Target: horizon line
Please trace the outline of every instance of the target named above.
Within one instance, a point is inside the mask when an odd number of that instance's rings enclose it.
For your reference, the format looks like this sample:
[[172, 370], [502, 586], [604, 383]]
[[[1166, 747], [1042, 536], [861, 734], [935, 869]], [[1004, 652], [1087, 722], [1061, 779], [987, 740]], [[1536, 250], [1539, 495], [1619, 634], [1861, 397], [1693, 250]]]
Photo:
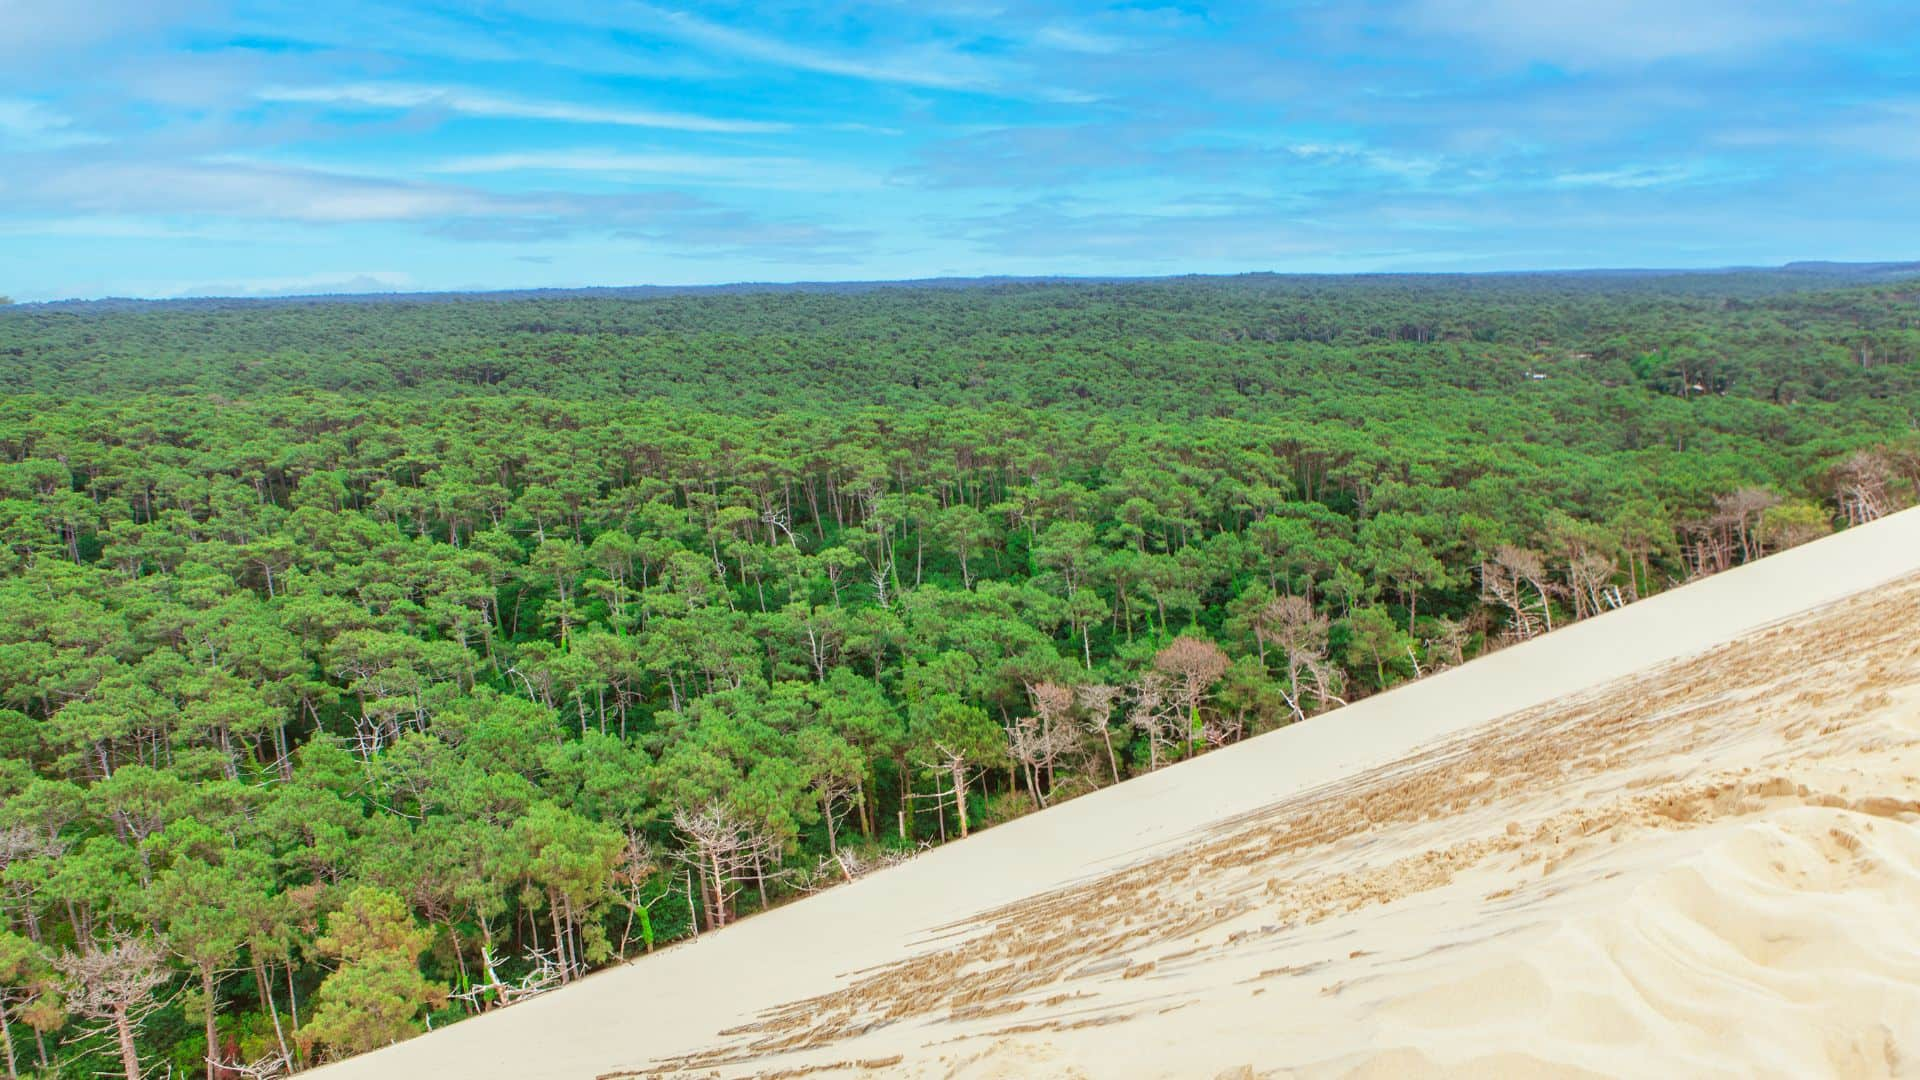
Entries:
[[924, 277], [769, 280], [740, 280], [682, 284], [637, 283], [633, 284], [319, 292], [258, 295], [212, 293], [158, 297], [110, 295], [13, 302], [0, 306], [0, 310], [118, 304], [161, 305], [217, 302], [274, 304], [304, 301], [366, 302], [421, 300], [500, 299], [567, 294], [640, 292], [671, 294], [726, 292], [777, 292], [856, 288], [879, 289], [910, 289], [916, 287], [968, 288], [1007, 284], [1120, 284], [1271, 277], [1316, 280], [1367, 278], [1500, 278], [1602, 275], [1634, 276], [1731, 274], [1745, 272], [1819, 272], [1827, 270], [1920, 270], [1920, 258], [1851, 260], [1809, 258], [1763, 263], [1698, 266], [1605, 266], [1486, 270], [1244, 271], [1220, 273], [1193, 272], [1162, 274], [929, 275]]

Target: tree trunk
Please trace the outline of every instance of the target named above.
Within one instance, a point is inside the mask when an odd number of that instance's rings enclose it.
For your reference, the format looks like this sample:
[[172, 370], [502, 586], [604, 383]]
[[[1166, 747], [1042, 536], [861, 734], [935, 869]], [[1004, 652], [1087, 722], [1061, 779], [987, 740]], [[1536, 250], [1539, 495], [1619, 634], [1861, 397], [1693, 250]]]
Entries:
[[[698, 909], [694, 907], [693, 882], [695, 876], [690, 868], [687, 874], [687, 899], [693, 938], [697, 941], [700, 931], [700, 921]], [[704, 882], [700, 891], [704, 892]], [[704, 881], [704, 875], [701, 876]]]
[[716, 916], [710, 923], [710, 927], [715, 928], [724, 927], [730, 916], [723, 870], [716, 855], [713, 860], [714, 894], [712, 900]]
[[217, 1072], [222, 1071], [217, 1063], [218, 1059], [217, 1034], [216, 987], [214, 974], [211, 969], [203, 969], [201, 973], [202, 986], [205, 1000], [206, 1070], [207, 1080], [217, 1080]]
[[903, 841], [912, 839], [913, 829], [913, 812], [911, 804], [911, 778], [905, 758], [901, 757], [896, 760], [900, 786], [900, 837]]
[[563, 930], [560, 911], [555, 896], [549, 891], [549, 911], [554, 937], [556, 962], [560, 965], [562, 984], [570, 982], [572, 973], [572, 962], [566, 934]]
[[0, 1000], [0, 1044], [4, 1049], [9, 1080], [18, 1080], [18, 1074], [15, 1055], [15, 1048], [11, 1033], [10, 1022], [4, 1000]]
[[301, 1025], [298, 1010], [297, 990], [294, 979], [294, 966], [290, 956], [286, 966], [287, 982], [287, 987], [289, 998], [289, 1014], [295, 1038], [294, 1047], [297, 1055], [299, 1045], [297, 1034]]
[[114, 1009], [112, 1018], [126, 1080], [141, 1080], [141, 1072], [135, 1044], [133, 1025], [126, 1006], [119, 1006]]
[[961, 839], [965, 839], [969, 833], [965, 798], [966, 794], [965, 771], [964, 763], [957, 760], [950, 765], [954, 787], [954, 795]]
[[263, 1002], [268, 1008], [276, 1036], [276, 1040], [284, 1060], [291, 1066], [292, 1059], [270, 983], [264, 965], [256, 958], [253, 965], [257, 984], [261, 991]]

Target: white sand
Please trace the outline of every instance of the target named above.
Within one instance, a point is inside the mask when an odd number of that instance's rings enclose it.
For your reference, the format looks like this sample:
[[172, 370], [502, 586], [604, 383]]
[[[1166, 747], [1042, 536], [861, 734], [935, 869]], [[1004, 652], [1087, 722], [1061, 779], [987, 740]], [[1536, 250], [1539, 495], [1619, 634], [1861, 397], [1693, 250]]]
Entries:
[[1917, 510], [1679, 589], [1336, 712], [984, 832], [913, 861], [542, 997], [327, 1069], [327, 1078], [860, 1074], [944, 1076], [1555, 1075], [1920, 1076], [1920, 774], [1920, 544]]

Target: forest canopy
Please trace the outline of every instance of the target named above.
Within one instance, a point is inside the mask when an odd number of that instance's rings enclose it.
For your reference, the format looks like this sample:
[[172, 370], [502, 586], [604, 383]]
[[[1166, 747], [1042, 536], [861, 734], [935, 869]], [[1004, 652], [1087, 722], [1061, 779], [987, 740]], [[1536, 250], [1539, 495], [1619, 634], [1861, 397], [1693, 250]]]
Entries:
[[1728, 273], [1237, 278], [289, 301], [11, 305], [0, 319], [0, 1044], [12, 1073], [267, 1075], [366, 1050], [534, 993], [991, 824], [1263, 732], [1913, 502], [1920, 477], [1920, 285], [1897, 267]]

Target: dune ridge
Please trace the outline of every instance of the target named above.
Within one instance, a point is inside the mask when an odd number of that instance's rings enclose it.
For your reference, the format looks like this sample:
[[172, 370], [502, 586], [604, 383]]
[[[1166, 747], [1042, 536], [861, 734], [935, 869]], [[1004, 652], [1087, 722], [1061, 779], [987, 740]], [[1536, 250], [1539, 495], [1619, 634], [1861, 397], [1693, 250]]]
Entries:
[[[1035, 1076], [1764, 1075], [1905, 1076], [1920, 1070], [1920, 660], [1920, 521], [1911, 512], [1671, 593], [1251, 743], [1097, 794], [565, 991], [342, 1066], [340, 1074], [397, 1075], [424, 1068], [471, 1076]], [[1339, 777], [1287, 790], [1287, 750], [1380, 733], [1390, 751], [1396, 729], [1432, 736]], [[663, 960], [710, 988], [664, 1013], [693, 1021], [665, 1029], [640, 978]], [[1504, 713], [1459, 711], [1517, 696], [1502, 673], [1585, 687]], [[1221, 772], [1255, 778], [1266, 768], [1278, 790], [1232, 798], [1212, 789]], [[1031, 858], [1053, 853], [1047, 887], [1021, 888]], [[1673, 640], [1665, 661], [1624, 676], [1618, 666]], [[1073, 847], [1111, 811], [1106, 850]], [[968, 884], [1000, 858], [1017, 881]], [[608, 1030], [599, 1019], [621, 1004], [637, 1022]], [[1687, 622], [1692, 620], [1705, 648], [1685, 650]]]

